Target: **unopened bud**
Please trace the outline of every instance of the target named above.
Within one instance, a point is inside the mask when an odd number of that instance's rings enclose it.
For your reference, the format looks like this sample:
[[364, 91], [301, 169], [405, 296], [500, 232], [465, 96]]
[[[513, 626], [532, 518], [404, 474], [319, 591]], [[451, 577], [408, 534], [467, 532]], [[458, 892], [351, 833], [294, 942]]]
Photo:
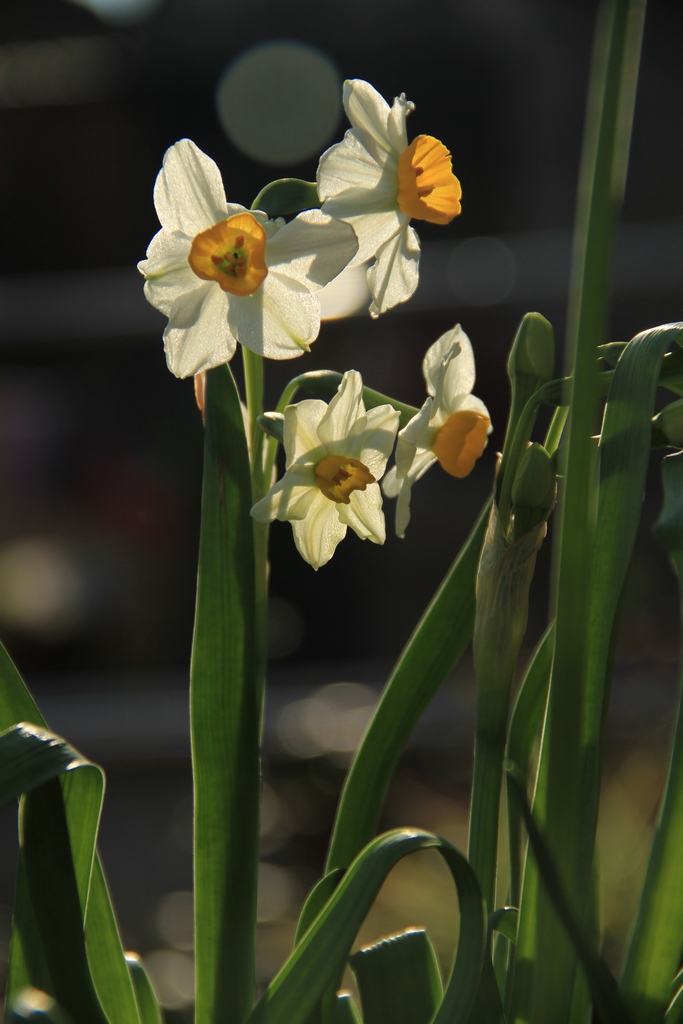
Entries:
[[521, 321], [508, 358], [507, 369], [511, 382], [520, 377], [532, 377], [538, 382], [534, 387], [552, 379], [554, 375], [555, 358], [553, 329], [549, 322], [539, 313], [532, 312], [526, 314]]
[[526, 449], [520, 460], [512, 489], [513, 539], [517, 539], [534, 527], [546, 520], [555, 503], [556, 491], [556, 475], [553, 460], [543, 446], [535, 442]]
[[671, 446], [678, 448], [683, 448], [683, 397], [668, 405], [653, 418], [653, 430], [660, 432]]

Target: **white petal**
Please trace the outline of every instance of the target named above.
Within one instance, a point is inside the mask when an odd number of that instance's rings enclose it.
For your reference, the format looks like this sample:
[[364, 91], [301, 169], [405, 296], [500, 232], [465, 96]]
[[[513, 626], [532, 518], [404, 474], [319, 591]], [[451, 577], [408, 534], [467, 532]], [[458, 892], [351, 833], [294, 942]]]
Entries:
[[266, 249], [266, 262], [270, 269], [298, 282], [311, 290], [316, 290], [335, 278], [357, 254], [358, 242], [352, 227], [317, 210], [311, 210], [300, 214], [282, 228], [268, 243]]
[[138, 270], [147, 278], [163, 275], [181, 268], [189, 269], [188, 256], [190, 250], [191, 240], [182, 233], [169, 231], [162, 228], [152, 239], [147, 250], [147, 259], [138, 263]]
[[260, 355], [274, 359], [289, 359], [302, 355], [317, 337], [320, 329], [320, 304], [318, 298], [296, 280], [285, 277], [271, 270], [259, 289], [248, 296], [231, 296], [229, 307], [229, 323], [232, 331], [240, 343]]
[[236, 342], [229, 329], [226, 316], [227, 310], [225, 295], [217, 284], [197, 280], [198, 286], [194, 291], [185, 293], [178, 298], [172, 307], [169, 322], [164, 333], [164, 341], [169, 369], [177, 376], [184, 378], [229, 361], [234, 353]]
[[392, 499], [397, 497], [402, 484], [402, 479], [398, 474], [396, 465], [394, 465], [386, 474], [382, 480], [381, 486], [385, 497]]
[[437, 409], [434, 398], [427, 398], [418, 412], [399, 433], [398, 438], [399, 448], [403, 443], [409, 443], [415, 446], [430, 447], [434, 432], [431, 428], [431, 424]]
[[366, 145], [371, 140], [388, 152], [394, 152], [394, 145], [388, 129], [390, 110], [388, 103], [370, 84], [362, 80], [346, 80], [343, 89], [343, 102], [346, 113], [353, 127], [359, 131], [359, 137]]
[[275, 484], [261, 500], [254, 505], [250, 514], [259, 522], [266, 523], [277, 518], [282, 521], [290, 519], [300, 519], [304, 518], [319, 491], [315, 484], [315, 479], [313, 470], [294, 472], [286, 472], [283, 478]]
[[373, 296], [373, 301], [370, 307], [370, 313], [373, 318], [411, 297], [418, 285], [420, 248], [418, 236], [405, 219], [405, 225], [377, 251], [377, 262], [368, 271], [367, 280]]
[[404, 93], [400, 97], [396, 97], [389, 114], [387, 125], [387, 130], [392, 147], [401, 154], [407, 147], [406, 119], [408, 114], [414, 110], [414, 104], [410, 101], [406, 100]]
[[476, 376], [474, 356], [471, 344], [465, 333], [461, 332], [459, 339], [460, 351], [451, 355], [450, 357], [446, 356], [446, 362], [444, 382], [444, 392], [448, 400], [452, 396], [460, 394], [467, 394], [471, 392], [474, 386]]
[[329, 148], [321, 156], [317, 172], [318, 191], [321, 200], [328, 200], [336, 197], [365, 204], [370, 203], [379, 208], [395, 205], [398, 187], [398, 162], [395, 155], [373, 146], [371, 152], [362, 143], [356, 130], [349, 130], [342, 141]]
[[198, 287], [204, 287], [208, 283], [200, 281], [192, 271], [188, 264], [184, 266], [171, 270], [159, 277], [147, 279], [144, 286], [144, 294], [148, 301], [167, 316], [170, 316], [173, 306], [182, 295], [196, 291]]
[[[436, 342], [431, 345], [425, 354], [422, 365], [423, 374], [426, 382], [428, 394], [434, 397], [439, 378], [442, 373], [441, 363], [455, 346], [460, 351], [467, 348], [471, 354], [471, 345], [467, 336], [458, 323], [454, 328], [441, 335]], [[473, 356], [472, 357], [472, 367], [474, 367]], [[467, 351], [464, 358], [467, 359]]]
[[394, 445], [399, 421], [399, 413], [389, 405], [384, 405], [368, 410], [365, 430], [361, 439], [361, 447], [359, 458], [376, 480], [381, 478]]
[[340, 521], [337, 511], [337, 505], [319, 491], [305, 519], [292, 521], [292, 529], [297, 549], [304, 559], [316, 569], [330, 560], [339, 542], [345, 537], [347, 526]]
[[362, 379], [358, 371], [350, 370], [345, 373], [337, 392], [327, 407], [318, 427], [318, 436], [329, 454], [350, 455], [349, 451], [344, 450], [357, 422], [361, 417], [365, 420], [365, 410], [362, 400]]
[[[490, 413], [482, 400], [471, 394], [457, 396], [448, 411], [448, 416], [464, 410], [477, 412], [486, 417], [490, 420]], [[488, 434], [492, 432], [492, 426], [489, 426]]]
[[338, 512], [340, 521], [351, 527], [361, 539], [369, 539], [376, 544], [384, 544], [386, 537], [386, 533], [380, 488], [378, 484], [371, 484], [363, 491], [355, 491], [351, 493], [349, 505], [338, 504]]
[[412, 487], [437, 460], [431, 451], [416, 450], [409, 471], [401, 480], [401, 486], [398, 496], [396, 511], [396, 532], [398, 537], [403, 538], [410, 519], [410, 502]]
[[284, 443], [287, 461], [286, 466], [288, 470], [296, 463], [314, 466], [327, 454], [321, 444], [318, 434], [318, 427], [328, 408], [326, 402], [316, 399], [302, 401], [286, 407], [284, 414]]
[[323, 211], [348, 223], [353, 229], [358, 240], [358, 252], [348, 265], [354, 267], [364, 263], [375, 256], [380, 248], [397, 235], [408, 222], [408, 218], [395, 208], [365, 211], [357, 204], [347, 204], [342, 199], [328, 200], [323, 207]]
[[168, 230], [182, 232], [190, 238], [227, 217], [225, 194], [218, 166], [189, 139], [183, 139], [170, 148], [165, 154], [162, 169], [157, 178], [154, 191], [154, 202], [162, 226]]

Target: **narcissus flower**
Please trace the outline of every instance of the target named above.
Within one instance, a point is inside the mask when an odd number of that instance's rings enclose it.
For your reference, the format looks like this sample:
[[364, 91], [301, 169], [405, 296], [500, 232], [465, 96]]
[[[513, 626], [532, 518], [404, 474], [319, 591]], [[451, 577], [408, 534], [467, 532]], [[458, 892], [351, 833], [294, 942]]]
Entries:
[[319, 400], [306, 400], [287, 407], [284, 414], [285, 474], [251, 510], [252, 516], [260, 522], [291, 520], [296, 546], [303, 558], [316, 569], [328, 562], [350, 526], [360, 538], [382, 545], [385, 539], [385, 526], [380, 488], [377, 482], [382, 476], [396, 436], [399, 414], [388, 404], [366, 411], [362, 398], [362, 378], [356, 370], [345, 373], [336, 395], [329, 404]]
[[351, 265], [357, 265], [373, 257], [377, 259], [368, 271], [367, 279], [373, 298], [369, 313], [374, 317], [411, 297], [417, 286], [420, 249], [418, 236], [409, 223], [412, 218], [447, 225], [460, 211], [461, 187], [451, 169], [451, 154], [442, 143], [430, 136], [419, 135], [408, 145], [405, 119], [414, 106], [404, 95], [396, 98], [391, 108], [378, 92], [364, 80], [345, 81], [343, 92], [344, 107], [352, 126], [342, 142], [331, 147], [321, 157], [317, 177], [323, 211], [352, 225], [359, 239], [359, 250]]
[[271, 222], [264, 213], [227, 203], [220, 173], [215, 163], [186, 138], [168, 149], [154, 189], [154, 202], [162, 227], [148, 247], [147, 259], [137, 265], [145, 280], [145, 293], [149, 302], [170, 318], [163, 335], [168, 365], [175, 375], [183, 378], [231, 360], [238, 342], [265, 357], [284, 360], [303, 354], [318, 335], [320, 326], [320, 305], [315, 292], [336, 277], [358, 250], [353, 229], [316, 209], [300, 214], [287, 224], [281, 218]]
[[412, 486], [437, 460], [452, 477], [464, 478], [471, 472], [477, 459], [482, 455], [492, 428], [489, 413], [483, 402], [471, 394], [475, 381], [475, 363], [471, 344], [461, 326], [457, 325], [445, 333], [428, 349], [423, 361], [423, 371], [429, 396], [420, 410], [398, 434], [395, 465], [385, 478], [383, 488], [387, 497], [398, 497], [396, 513], [396, 533], [402, 538], [410, 519], [410, 499]]

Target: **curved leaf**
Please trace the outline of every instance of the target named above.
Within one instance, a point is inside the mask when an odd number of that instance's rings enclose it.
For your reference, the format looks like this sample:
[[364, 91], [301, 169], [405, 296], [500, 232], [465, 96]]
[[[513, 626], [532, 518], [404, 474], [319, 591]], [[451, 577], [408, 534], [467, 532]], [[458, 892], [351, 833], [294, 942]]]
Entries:
[[249, 1024], [297, 1024], [304, 1021], [342, 969], [357, 932], [388, 872], [401, 858], [414, 851], [432, 848], [438, 850], [450, 869], [457, 888], [460, 907], [459, 941], [454, 966], [434, 1024], [464, 1024], [476, 996], [485, 953], [486, 933], [485, 909], [477, 881], [464, 856], [446, 841], [426, 832], [403, 829], [387, 833], [371, 842], [353, 862], [339, 885], [281, 970], [268, 987], [249, 1018]]
[[[71, 1017], [76, 1024], [107, 1024], [107, 1019], [97, 996], [88, 963], [84, 925], [97, 830], [104, 788], [103, 773], [52, 733], [21, 723], [0, 735], [0, 801], [4, 803], [23, 795], [20, 817], [20, 842], [28, 892], [49, 982], [45, 989]], [[67, 772], [63, 788], [58, 777]], [[71, 814], [67, 817], [66, 804], [71, 804]]]
[[134, 986], [140, 1020], [140, 1024], [163, 1024], [163, 1020], [157, 999], [149, 977], [139, 956], [134, 953], [126, 953], [126, 960]]
[[425, 930], [412, 928], [400, 933], [389, 936], [352, 954], [349, 961], [356, 978], [360, 993], [364, 1024], [429, 1024], [436, 1012], [443, 995], [442, 983], [434, 950]]
[[[90, 879], [85, 930], [88, 960], [97, 992], [111, 1024], [130, 1024], [138, 1021], [137, 1007], [109, 894], [99, 859], [96, 854], [93, 863], [93, 849], [96, 839], [92, 817], [90, 830], [84, 829], [80, 801], [71, 784], [73, 777], [68, 773], [61, 777], [70, 836], [74, 837], [74, 860], [81, 899], [86, 899], [85, 880]], [[20, 855], [12, 928], [6, 999], [9, 1008], [22, 990], [32, 986], [40, 990], [51, 986], [28, 892], [24, 857]], [[0, 728], [7, 729], [19, 722], [28, 722], [43, 729], [46, 724], [15, 666], [4, 648], [0, 644]]]

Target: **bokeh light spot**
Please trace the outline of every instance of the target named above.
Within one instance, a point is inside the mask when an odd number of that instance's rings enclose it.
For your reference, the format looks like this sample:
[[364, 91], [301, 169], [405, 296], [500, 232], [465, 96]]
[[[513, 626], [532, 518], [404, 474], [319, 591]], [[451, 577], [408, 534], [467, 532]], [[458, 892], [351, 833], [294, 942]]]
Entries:
[[320, 50], [304, 43], [289, 41], [270, 41], [251, 48], [242, 54], [224, 71], [217, 85], [216, 96], [217, 111], [222, 127], [234, 145], [251, 158], [267, 164], [296, 164], [319, 154], [331, 140], [340, 118], [342, 85], [339, 74], [330, 57]]
[[194, 961], [190, 955], [175, 950], [161, 949], [150, 952], [144, 958], [144, 964], [150, 976], [158, 1000], [162, 1008], [170, 1010], [180, 1010], [191, 1005], [194, 1001]]
[[488, 237], [476, 237], [464, 241], [455, 249], [449, 261], [448, 274], [451, 289], [459, 300], [473, 306], [486, 306], [495, 304], [507, 297], [514, 287], [517, 277], [517, 262], [510, 248], [499, 239]]

